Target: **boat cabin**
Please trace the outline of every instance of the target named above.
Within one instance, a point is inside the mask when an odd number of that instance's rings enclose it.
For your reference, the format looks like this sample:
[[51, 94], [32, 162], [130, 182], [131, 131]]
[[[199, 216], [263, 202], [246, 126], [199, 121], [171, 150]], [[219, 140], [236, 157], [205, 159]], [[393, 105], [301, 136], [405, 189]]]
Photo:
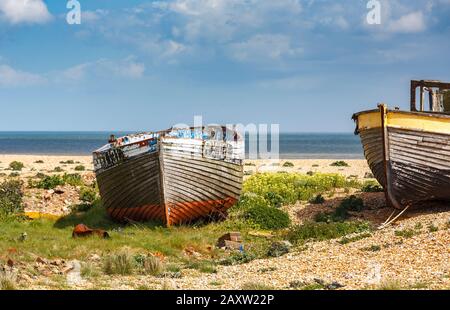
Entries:
[[[432, 80], [411, 80], [411, 111], [416, 112], [432, 112], [439, 113], [450, 114], [450, 83]], [[419, 87], [419, 107], [417, 107], [416, 99], [417, 97], [417, 90]]]

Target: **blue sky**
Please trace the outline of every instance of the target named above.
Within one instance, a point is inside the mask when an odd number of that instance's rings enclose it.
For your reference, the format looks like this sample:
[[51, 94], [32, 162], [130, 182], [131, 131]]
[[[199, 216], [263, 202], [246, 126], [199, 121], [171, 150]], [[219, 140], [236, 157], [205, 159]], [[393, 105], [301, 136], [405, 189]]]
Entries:
[[281, 131], [300, 132], [351, 132], [354, 126], [350, 118], [353, 112], [376, 107], [377, 101], [408, 109], [410, 79], [433, 79], [450, 80], [450, 0], [381, 0], [381, 25], [367, 25], [367, 0], [332, 1], [310, 0], [182, 0], [158, 1], [80, 0], [82, 12], [82, 25], [70, 25], [66, 23], [67, 0], [0, 0], [0, 130], [154, 130], [166, 128], [178, 123], [192, 123], [194, 115], [202, 115], [205, 123], [278, 123]]

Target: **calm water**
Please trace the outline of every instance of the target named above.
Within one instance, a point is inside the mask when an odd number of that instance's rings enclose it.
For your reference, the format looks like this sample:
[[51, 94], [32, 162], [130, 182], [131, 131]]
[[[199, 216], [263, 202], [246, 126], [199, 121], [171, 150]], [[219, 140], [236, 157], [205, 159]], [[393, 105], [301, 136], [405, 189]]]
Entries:
[[[89, 155], [94, 150], [100, 147], [106, 143], [111, 132], [7, 132], [0, 132], [0, 154], [44, 154], [67, 155]], [[362, 148], [358, 137], [351, 134], [293, 133], [281, 133], [279, 142], [280, 158], [332, 158], [340, 159], [363, 158]], [[128, 134], [125, 132], [112, 132], [117, 136]]]

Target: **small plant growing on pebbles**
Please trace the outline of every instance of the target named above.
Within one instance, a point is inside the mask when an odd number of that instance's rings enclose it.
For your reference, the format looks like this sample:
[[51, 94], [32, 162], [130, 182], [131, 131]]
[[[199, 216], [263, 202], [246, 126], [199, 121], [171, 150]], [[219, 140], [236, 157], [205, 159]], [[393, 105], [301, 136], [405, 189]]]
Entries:
[[349, 164], [347, 162], [343, 161], [338, 161], [331, 163], [330, 167], [331, 166], [336, 167], [349, 167]]
[[310, 203], [315, 204], [321, 204], [325, 202], [325, 198], [321, 195], [323, 194], [319, 194], [309, 201]]
[[16, 290], [17, 288], [17, 281], [16, 277], [12, 272], [5, 270], [0, 270], [0, 290]]
[[22, 162], [16, 161], [14, 161], [10, 163], [9, 166], [13, 171], [20, 171], [24, 168], [24, 164]]
[[260, 290], [274, 290], [274, 288], [265, 284], [259, 283], [247, 282], [249, 283], [244, 283], [241, 288], [243, 290], [257, 291]]
[[288, 161], [284, 163], [283, 166], [284, 167], [288, 167], [289, 168], [294, 167], [294, 164], [291, 162]]
[[60, 167], [58, 166], [54, 168], [54, 172], [63, 172], [64, 170]]
[[42, 160], [38, 160], [34, 162], [37, 164], [42, 164], [45, 162]]
[[132, 274], [135, 268], [135, 261], [133, 257], [127, 249], [123, 249], [111, 254], [105, 257], [103, 265], [103, 269], [106, 274], [111, 275], [115, 274], [124, 275], [128, 275]]
[[365, 181], [361, 189], [362, 192], [383, 192], [384, 190], [383, 188], [378, 182], [374, 181]]
[[268, 251], [267, 256], [272, 257], [278, 257], [283, 255], [289, 253], [290, 249], [292, 245], [288, 242], [287, 241], [283, 242], [273, 242], [270, 247]]
[[77, 171], [85, 171], [85, 166], [81, 165], [79, 165], [75, 167], [74, 170]]
[[161, 261], [158, 257], [156, 257], [149, 255], [138, 254], [133, 257], [135, 261], [139, 271], [144, 274], [150, 275], [157, 276], [163, 273], [164, 269], [163, 265]]
[[91, 203], [97, 198], [97, 194], [95, 190], [91, 188], [87, 187], [82, 187], [79, 194], [80, 200], [86, 203]]

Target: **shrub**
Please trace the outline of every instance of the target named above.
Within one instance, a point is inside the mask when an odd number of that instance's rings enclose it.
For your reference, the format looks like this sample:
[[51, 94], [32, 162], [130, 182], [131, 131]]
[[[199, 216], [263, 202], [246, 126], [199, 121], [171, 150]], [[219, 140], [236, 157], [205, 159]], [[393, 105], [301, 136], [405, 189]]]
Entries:
[[410, 238], [416, 235], [420, 234], [420, 231], [419, 231], [412, 229], [405, 229], [403, 230], [396, 230], [395, 233], [396, 236], [407, 238]]
[[341, 202], [340, 207], [348, 211], [355, 211], [359, 212], [363, 210], [365, 206], [364, 207], [364, 203], [363, 199], [360, 198], [353, 195], [350, 195], [352, 196], [346, 198]]
[[430, 224], [428, 227], [429, 232], [435, 232], [439, 230], [439, 228], [433, 224]]
[[272, 207], [262, 206], [256, 206], [251, 208], [250, 208], [244, 212], [244, 217], [248, 220], [257, 225], [262, 229], [274, 230], [288, 227], [290, 224], [290, 220], [289, 216], [286, 212]]
[[134, 259], [137, 265], [137, 266], [143, 274], [147, 274], [155, 276], [162, 274], [164, 269], [161, 260], [157, 257], [140, 254], [139, 254], [135, 256], [134, 255]]
[[42, 164], [45, 162], [42, 160], [38, 160], [34, 162], [37, 164]]
[[235, 251], [228, 257], [220, 262], [221, 265], [227, 265], [225, 266], [231, 265], [235, 265], [244, 264], [256, 259], [256, 256], [252, 253], [244, 251], [243, 252], [237, 251]]
[[344, 245], [349, 243], [361, 240], [365, 238], [371, 237], [373, 235], [370, 233], [361, 233], [363, 234], [358, 234], [354, 236], [350, 237], [345, 237], [340, 240], [339, 243]]
[[109, 275], [117, 274], [122, 275], [129, 275], [133, 273], [135, 266], [135, 261], [133, 257], [127, 249], [123, 249], [118, 252], [109, 255], [104, 259], [103, 268], [104, 272]]
[[82, 165], [78, 165], [73, 169], [76, 171], [85, 171], [85, 167]]
[[284, 202], [284, 198], [279, 194], [272, 192], [267, 192], [264, 197], [270, 206], [276, 207], [280, 207], [282, 206]]
[[340, 204], [333, 212], [329, 213], [324, 213], [324, 212], [316, 214], [315, 219], [316, 222], [342, 222], [350, 217], [349, 211], [355, 211], [360, 212], [365, 208], [364, 203], [362, 199], [352, 195], [352, 196], [345, 198]]
[[335, 161], [337, 162], [333, 162], [330, 166], [339, 167], [349, 167], [349, 164], [344, 161]]
[[17, 288], [17, 279], [15, 275], [11, 272], [6, 270], [1, 270], [0, 268], [0, 290], [16, 290]]
[[371, 246], [363, 248], [362, 250], [367, 251], [376, 252], [381, 250], [381, 246], [377, 245], [371, 245]]
[[9, 166], [13, 171], [20, 171], [24, 168], [24, 164], [22, 162], [14, 161], [10, 163]]
[[40, 180], [35, 186], [35, 187], [43, 189], [52, 189], [58, 186], [61, 186], [65, 184], [65, 183], [64, 179], [61, 176], [55, 175], [51, 176], [47, 176]]
[[86, 203], [91, 203], [97, 198], [97, 194], [95, 190], [91, 188], [87, 187], [82, 187], [79, 194], [80, 196], [80, 200]]
[[81, 175], [77, 173], [73, 174], [64, 174], [63, 179], [65, 183], [70, 185], [73, 186], [79, 186], [83, 185], [83, 181]]
[[60, 164], [72, 164], [76, 163], [72, 160], [69, 160], [65, 161], [60, 161]]
[[328, 240], [337, 238], [342, 237], [346, 235], [354, 233], [358, 233], [366, 231], [370, 229], [368, 223], [364, 222], [342, 222], [322, 223], [306, 222], [306, 223], [291, 228], [288, 234], [288, 239], [293, 243], [300, 243], [311, 240], [318, 241]]
[[11, 216], [20, 215], [24, 210], [22, 202], [23, 195], [22, 188], [22, 182], [18, 180], [8, 180], [0, 184], [0, 218], [3, 218]]
[[58, 166], [54, 168], [54, 172], [63, 172], [64, 170], [60, 167]]
[[310, 203], [315, 204], [321, 204], [325, 202], [325, 198], [320, 194], [319, 194], [309, 201]]
[[374, 181], [365, 181], [361, 189], [362, 192], [383, 192], [384, 190], [383, 188], [378, 182]]
[[294, 164], [291, 162], [288, 161], [284, 163], [283, 166], [284, 167], [294, 167]]
[[42, 179], [36, 183], [31, 183], [32, 187], [34, 187], [44, 189], [52, 189], [58, 186], [62, 186], [66, 184], [68, 184], [74, 186], [79, 186], [83, 185], [83, 182], [80, 174], [65, 174], [62, 176], [58, 175], [48, 176], [43, 175]]
[[272, 257], [278, 257], [283, 255], [289, 253], [290, 249], [290, 245], [289, 242], [273, 242], [270, 247], [267, 253], [267, 256]]

